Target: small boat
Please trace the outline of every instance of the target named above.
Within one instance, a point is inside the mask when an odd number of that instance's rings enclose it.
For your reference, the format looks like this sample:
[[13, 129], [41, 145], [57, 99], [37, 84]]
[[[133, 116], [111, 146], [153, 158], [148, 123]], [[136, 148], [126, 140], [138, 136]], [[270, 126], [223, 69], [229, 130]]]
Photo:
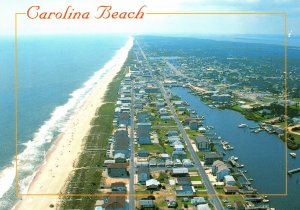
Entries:
[[241, 124], [237, 126], [240, 128], [244, 128], [249, 126], [246, 124]]
[[255, 180], [252, 178], [247, 179], [250, 181], [251, 181]]
[[230, 158], [236, 161], [237, 159], [238, 161], [238, 157], [234, 156], [231, 156]]
[[291, 152], [290, 154], [292, 158], [296, 158], [296, 153]]
[[219, 135], [218, 140], [221, 140], [221, 136], [220, 137]]
[[270, 201], [267, 199], [263, 199], [262, 202], [264, 203], [268, 203]]

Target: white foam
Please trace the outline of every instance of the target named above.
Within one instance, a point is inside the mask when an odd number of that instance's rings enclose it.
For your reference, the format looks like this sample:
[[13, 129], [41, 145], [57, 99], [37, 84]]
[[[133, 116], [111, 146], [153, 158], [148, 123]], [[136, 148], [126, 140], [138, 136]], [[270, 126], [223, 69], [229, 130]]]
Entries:
[[[55, 139], [57, 133], [63, 132], [69, 119], [70, 119], [72, 114], [78, 110], [82, 105], [84, 100], [95, 86], [100, 83], [103, 78], [109, 71], [111, 69], [117, 66], [117, 64], [120, 59], [125, 60], [133, 44], [133, 39], [131, 36], [123, 47], [117, 51], [114, 57], [108, 62], [101, 69], [96, 72], [84, 83], [82, 87], [72, 92], [68, 101], [64, 105], [56, 107], [54, 111], [51, 114], [51, 118], [44, 122], [44, 123], [33, 136], [33, 139], [23, 144], [25, 147], [24, 151], [18, 155], [18, 169], [20, 193], [27, 193], [30, 184], [35, 176], [36, 172], [32, 172], [44, 158], [44, 147]], [[0, 172], [0, 198], [11, 188], [15, 177], [15, 161], [11, 165]]]
[[0, 198], [10, 189], [14, 181], [15, 173], [15, 166], [13, 165], [6, 168], [0, 172]]

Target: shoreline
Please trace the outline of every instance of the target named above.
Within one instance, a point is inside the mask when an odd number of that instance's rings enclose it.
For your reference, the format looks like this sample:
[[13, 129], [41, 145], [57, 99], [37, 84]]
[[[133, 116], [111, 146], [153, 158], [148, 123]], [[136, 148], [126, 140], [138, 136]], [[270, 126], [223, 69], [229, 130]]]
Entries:
[[83, 100], [83, 102], [78, 110], [70, 118], [67, 123], [65, 131], [58, 136], [54, 143], [47, 152], [44, 163], [39, 167], [28, 189], [27, 194], [41, 194], [37, 197], [28, 195], [22, 197], [12, 209], [51, 209], [50, 205], [52, 204], [56, 208], [59, 201], [59, 195], [65, 186], [74, 168], [74, 166], [79, 156], [83, 150], [84, 142], [84, 138], [88, 133], [91, 127], [90, 123], [99, 107], [104, 103], [103, 99], [110, 83], [121, 69], [133, 44], [133, 39], [129, 38], [126, 43], [115, 55], [112, 60], [116, 59], [112, 67], [107, 70], [103, 75], [101, 79], [98, 83], [87, 95]]

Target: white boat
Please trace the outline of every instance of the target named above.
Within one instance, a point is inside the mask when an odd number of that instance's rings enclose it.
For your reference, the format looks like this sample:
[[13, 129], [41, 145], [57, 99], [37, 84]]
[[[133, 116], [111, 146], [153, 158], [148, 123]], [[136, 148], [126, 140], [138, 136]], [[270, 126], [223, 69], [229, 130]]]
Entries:
[[264, 203], [268, 203], [270, 201], [267, 199], [263, 199], [262, 202]]
[[237, 126], [240, 128], [244, 128], [248, 126], [247, 124], [241, 124]]
[[231, 156], [231, 159], [235, 160], [235, 161], [239, 159], [239, 158], [235, 156]]
[[290, 155], [294, 158], [296, 158], [296, 153], [291, 152]]

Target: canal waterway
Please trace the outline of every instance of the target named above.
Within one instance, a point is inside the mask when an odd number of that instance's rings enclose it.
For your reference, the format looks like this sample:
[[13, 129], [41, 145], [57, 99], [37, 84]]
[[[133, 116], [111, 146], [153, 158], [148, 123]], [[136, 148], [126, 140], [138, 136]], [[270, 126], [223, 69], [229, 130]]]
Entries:
[[[195, 110], [199, 116], [205, 116], [203, 126], [214, 126], [210, 132], [222, 138], [220, 139], [227, 141], [235, 149], [224, 151], [221, 146], [218, 146], [218, 151], [226, 153], [225, 159], [231, 156], [236, 156], [240, 159], [237, 161], [244, 165], [243, 171], [247, 170], [246, 176], [253, 179], [252, 186], [257, 189], [260, 194], [286, 194], [286, 178], [288, 182], [288, 196], [276, 196], [270, 197], [270, 206], [278, 209], [287, 210], [300, 210], [300, 184], [298, 180], [300, 179], [300, 173], [291, 176], [287, 176], [286, 167], [286, 155], [288, 156], [288, 169], [292, 169], [300, 167], [300, 152], [296, 151], [297, 155], [296, 159], [291, 158], [289, 154], [289, 149], [286, 154], [285, 146], [276, 134], [270, 134], [265, 131], [257, 133], [252, 132], [249, 127], [258, 127], [257, 122], [248, 120], [238, 112], [232, 110], [212, 108], [207, 105], [197, 96], [190, 93], [187, 88], [177, 87], [172, 87], [171, 92], [179, 96], [182, 100], [187, 102], [190, 106], [190, 108]], [[238, 128], [239, 124], [248, 124], [247, 128]]]

